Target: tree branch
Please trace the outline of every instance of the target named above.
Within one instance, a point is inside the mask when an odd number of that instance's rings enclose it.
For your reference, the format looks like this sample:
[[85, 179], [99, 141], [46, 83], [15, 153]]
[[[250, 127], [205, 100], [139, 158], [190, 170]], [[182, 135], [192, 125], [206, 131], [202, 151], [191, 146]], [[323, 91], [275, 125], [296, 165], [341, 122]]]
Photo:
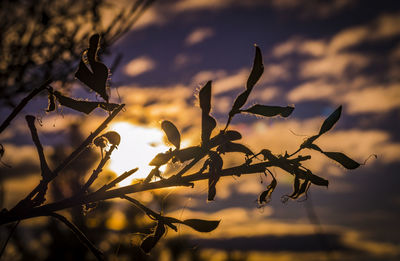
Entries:
[[42, 91], [46, 89], [46, 87], [53, 81], [50, 79], [46, 81], [41, 85], [41, 86], [35, 89], [30, 93], [17, 105], [11, 113], [4, 121], [1, 125], [0, 128], [0, 133], [1, 133], [8, 127], [11, 122], [19, 113], [26, 105], [30, 100]]
[[98, 260], [105, 260], [104, 257], [103, 253], [92, 243], [90, 241], [85, 235], [82, 231], [66, 218], [63, 216], [59, 214], [55, 213], [50, 213], [47, 215], [57, 219], [66, 225], [82, 243], [89, 249]]

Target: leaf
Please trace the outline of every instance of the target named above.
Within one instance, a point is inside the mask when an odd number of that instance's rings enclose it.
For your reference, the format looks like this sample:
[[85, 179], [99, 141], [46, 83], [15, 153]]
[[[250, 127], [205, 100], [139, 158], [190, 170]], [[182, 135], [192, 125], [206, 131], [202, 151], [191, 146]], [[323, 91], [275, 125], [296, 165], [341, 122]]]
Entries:
[[102, 135], [104, 137], [108, 140], [108, 142], [112, 144], [113, 145], [118, 146], [120, 143], [121, 138], [119, 134], [117, 132], [113, 131], [110, 131]]
[[46, 112], [51, 112], [55, 110], [56, 106], [55, 101], [55, 97], [53, 93], [51, 92], [49, 92], [48, 95], [48, 109], [47, 107]]
[[183, 149], [180, 150], [176, 152], [175, 158], [181, 162], [183, 162], [182, 163], [186, 161], [194, 158], [199, 157], [203, 154], [203, 150], [198, 146], [193, 146]]
[[329, 184], [329, 181], [311, 173], [311, 171], [307, 171], [307, 179], [312, 183], [319, 186], [326, 186], [326, 188]]
[[239, 132], [231, 130], [227, 130], [229, 131], [221, 132], [210, 140], [210, 147], [214, 147], [228, 142], [231, 141], [238, 140], [242, 138], [241, 134]]
[[263, 73], [264, 69], [261, 52], [260, 48], [257, 46], [255, 46], [256, 50], [253, 66], [252, 70], [247, 81], [246, 88], [247, 90], [251, 91], [254, 86], [257, 82]]
[[211, 81], [208, 81], [206, 85], [200, 90], [199, 95], [199, 100], [200, 106], [202, 110], [202, 128], [201, 137], [202, 143], [203, 145], [207, 145], [213, 129], [216, 127], [216, 120], [212, 117], [209, 115], [211, 108]]
[[171, 122], [167, 120], [165, 120], [161, 123], [161, 127], [165, 133], [169, 142], [175, 146], [178, 150], [180, 147], [180, 143], [181, 139], [180, 134], [178, 130], [175, 125]]
[[161, 238], [165, 233], [165, 227], [163, 223], [159, 222], [158, 223], [156, 229], [154, 233], [146, 237], [142, 242], [140, 247], [145, 253], [149, 253], [155, 246], [159, 241]]
[[344, 167], [347, 169], [355, 169], [359, 167], [360, 165], [359, 163], [350, 158], [344, 154], [339, 152], [323, 152], [326, 156], [339, 163]]
[[339, 119], [341, 115], [342, 107], [343, 106], [339, 106], [323, 123], [319, 132], [319, 135], [321, 135], [326, 132], [330, 130], [335, 124]]
[[223, 154], [227, 153], [228, 152], [239, 152], [243, 153], [247, 155], [254, 155], [254, 153], [248, 148], [244, 145], [243, 144], [235, 143], [228, 141], [229, 142], [220, 145], [217, 149], [217, 151]]
[[295, 196], [298, 195], [300, 188], [300, 180], [296, 174], [293, 185], [293, 192], [292, 194], [287, 197], [289, 197], [294, 199], [298, 197]]
[[240, 108], [245, 104], [250, 94], [250, 90], [246, 90], [243, 92], [236, 98], [231, 110], [229, 113], [229, 117], [234, 117], [232, 116], [240, 112]]
[[276, 187], [277, 183], [276, 179], [274, 178], [270, 184], [268, 185], [266, 190], [260, 194], [259, 198], [258, 200], [259, 204], [268, 203], [270, 201], [272, 193]]
[[202, 144], [206, 145], [207, 144], [208, 144], [212, 131], [216, 126], [216, 120], [212, 117], [203, 113], [202, 118], [202, 131], [201, 136]]
[[90, 113], [95, 109], [99, 107], [107, 111], [112, 111], [120, 105], [112, 103], [97, 102], [87, 101], [77, 100], [64, 96], [60, 93], [56, 91], [55, 90], [54, 94], [61, 105], [68, 107], [74, 110], [82, 112], [86, 114]]
[[174, 153], [158, 153], [149, 164], [151, 166], [160, 166], [165, 164], [172, 158], [173, 154]]
[[210, 150], [209, 155], [209, 164], [208, 162], [210, 176], [208, 182], [208, 201], [210, 201], [214, 200], [216, 193], [216, 185], [220, 178], [220, 173], [223, 165], [223, 161], [221, 157], [215, 152]]
[[197, 219], [188, 219], [181, 222], [185, 225], [190, 227], [199, 232], [210, 232], [216, 229], [218, 226], [220, 222], [221, 221], [213, 221]]
[[106, 91], [107, 87], [107, 82], [109, 74], [109, 70], [103, 63], [99, 62], [97, 58], [97, 54], [99, 47], [100, 39], [100, 35], [96, 34], [90, 37], [89, 44], [89, 48], [86, 53], [87, 53], [87, 58], [92, 71], [89, 70], [85, 64], [83, 54], [82, 55], [77, 72], [75, 73], [75, 77], [91, 89], [99, 94], [104, 100], [108, 102], [109, 97]]
[[256, 104], [248, 109], [244, 110], [241, 112], [245, 112], [259, 115], [267, 117], [271, 117], [279, 115], [283, 117], [287, 117], [293, 112], [294, 108], [289, 106], [284, 107], [276, 106], [269, 106]]
[[204, 87], [202, 88], [201, 89], [199, 93], [199, 98], [200, 108], [201, 108], [203, 113], [209, 114], [209, 113], [211, 109], [211, 81], [208, 81]]

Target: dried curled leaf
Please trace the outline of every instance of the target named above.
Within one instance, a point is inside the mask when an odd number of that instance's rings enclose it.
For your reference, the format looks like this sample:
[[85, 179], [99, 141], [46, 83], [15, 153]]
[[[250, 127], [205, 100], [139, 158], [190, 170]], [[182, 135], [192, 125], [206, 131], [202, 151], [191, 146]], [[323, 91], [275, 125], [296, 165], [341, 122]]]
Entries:
[[89, 43], [89, 47], [86, 52], [88, 61], [91, 68], [91, 72], [84, 61], [84, 53], [81, 58], [77, 72], [75, 73], [75, 77], [91, 89], [99, 94], [104, 100], [108, 102], [109, 97], [107, 93], [107, 82], [109, 75], [109, 71], [106, 65], [98, 61], [97, 54], [99, 47], [100, 37], [97, 33], [90, 38]]
[[117, 146], [120, 144], [121, 137], [120, 136], [117, 132], [113, 131], [110, 131], [106, 133], [102, 135], [102, 136], [106, 138], [110, 144]]
[[221, 221], [213, 221], [197, 219], [189, 219], [182, 221], [182, 224], [186, 225], [199, 232], [210, 232], [216, 229], [218, 226], [220, 222]]
[[46, 112], [51, 112], [55, 110], [56, 106], [55, 101], [55, 97], [53, 93], [54, 92], [49, 92], [48, 95], [48, 109], [47, 107]]
[[54, 94], [60, 104], [64, 106], [68, 107], [74, 110], [82, 112], [88, 114], [92, 112], [95, 109], [99, 107], [107, 111], [112, 111], [119, 106], [118, 104], [101, 102], [97, 102], [87, 101], [77, 100], [64, 96], [60, 93], [56, 91], [55, 90]]
[[277, 183], [276, 179], [274, 177], [273, 179], [269, 185], [268, 185], [266, 190], [260, 194], [258, 201], [260, 205], [261, 204], [268, 203], [271, 199], [272, 192], [273, 192], [276, 187]]
[[231, 141], [238, 140], [242, 138], [241, 134], [239, 132], [231, 130], [227, 130], [229, 131], [221, 132], [210, 140], [210, 147], [214, 147], [228, 142]]
[[152, 234], [147, 236], [142, 242], [140, 247], [145, 253], [149, 253], [155, 246], [159, 241], [166, 231], [164, 224], [160, 222], [158, 222], [155, 232]]
[[175, 125], [171, 122], [167, 120], [165, 120], [161, 123], [161, 127], [165, 133], [169, 142], [175, 146], [178, 150], [180, 147], [180, 143], [181, 139], [180, 134], [178, 130]]
[[283, 117], [287, 117], [293, 112], [294, 108], [295, 107], [288, 106], [284, 107], [276, 106], [269, 106], [257, 104], [245, 110], [240, 111], [263, 116], [267, 117], [271, 117], [279, 115]]

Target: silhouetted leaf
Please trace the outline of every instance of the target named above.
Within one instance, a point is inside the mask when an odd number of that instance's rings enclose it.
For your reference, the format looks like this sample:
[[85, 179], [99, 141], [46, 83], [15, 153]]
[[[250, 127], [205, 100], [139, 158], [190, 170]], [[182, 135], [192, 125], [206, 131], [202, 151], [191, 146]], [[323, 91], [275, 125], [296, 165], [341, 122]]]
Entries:
[[279, 115], [283, 117], [287, 117], [291, 114], [294, 109], [294, 107], [286, 106], [287, 107], [273, 106], [269, 106], [256, 104], [248, 109], [240, 111], [259, 115], [267, 117], [271, 117]]
[[257, 82], [263, 73], [264, 69], [261, 52], [260, 48], [257, 46], [255, 46], [256, 50], [253, 66], [252, 70], [247, 81], [246, 88], [247, 90], [251, 91], [254, 86]]
[[339, 163], [344, 167], [348, 169], [355, 169], [359, 167], [361, 165], [355, 161], [344, 154], [339, 152], [323, 152], [326, 156]]
[[61, 105], [65, 106], [70, 108], [87, 114], [91, 113], [94, 109], [99, 107], [103, 109], [108, 111], [112, 111], [120, 105], [112, 103], [97, 102], [78, 100], [77, 100], [64, 96], [60, 93], [56, 91], [55, 90], [54, 94]]
[[110, 131], [102, 135], [103, 137], [107, 138], [108, 141], [113, 145], [118, 146], [120, 143], [121, 138], [119, 134], [117, 132], [113, 131]]
[[239, 132], [231, 130], [227, 130], [229, 131], [221, 132], [210, 140], [210, 147], [214, 147], [228, 142], [231, 141], [238, 140], [242, 138], [241, 134]]
[[198, 146], [194, 146], [183, 149], [182, 149], [176, 152], [175, 157], [178, 160], [183, 163], [184, 162], [191, 159], [198, 157], [199, 157], [203, 154], [204, 154], [202, 149]]
[[310, 146], [308, 148], [316, 150], [316, 151], [323, 152], [319, 147], [320, 146], [318, 146], [314, 144], [310, 144]]
[[91, 89], [99, 94], [104, 100], [108, 102], [109, 97], [106, 91], [107, 87], [107, 82], [109, 74], [108, 68], [102, 63], [98, 61], [97, 56], [98, 49], [100, 40], [100, 37], [97, 33], [90, 38], [89, 43], [89, 48], [86, 52], [88, 61], [92, 71], [89, 70], [83, 60], [83, 55], [82, 55], [77, 72], [75, 73], [75, 77]]
[[254, 153], [248, 148], [244, 145], [243, 144], [235, 143], [229, 141], [225, 143], [220, 145], [217, 149], [217, 151], [223, 154], [224, 154], [228, 152], [239, 152], [243, 153], [247, 155], [253, 155]]
[[203, 145], [207, 145], [209, 141], [209, 139], [213, 129], [216, 127], [216, 122], [214, 118], [209, 115], [211, 108], [211, 81], [208, 81], [206, 85], [200, 90], [199, 95], [199, 100], [200, 106], [202, 110], [202, 128], [201, 137], [202, 143]]
[[108, 140], [104, 137], [102, 136], [98, 136], [100, 137], [96, 137], [93, 142], [94, 145], [101, 148], [105, 148], [107, 145]]
[[277, 183], [276, 179], [274, 178], [270, 184], [268, 185], [266, 190], [260, 194], [259, 198], [258, 200], [259, 204], [268, 203], [270, 201], [272, 193], [276, 187]]
[[247, 89], [238, 96], [235, 100], [231, 110], [229, 113], [230, 118], [231, 117], [236, 114], [240, 112], [240, 108], [245, 104], [250, 94], [250, 90]]
[[220, 222], [221, 221], [213, 221], [197, 219], [188, 219], [181, 222], [184, 224], [187, 226], [188, 226], [199, 232], [210, 232], [216, 229], [218, 226]]
[[49, 92], [48, 95], [48, 109], [47, 107], [46, 112], [50, 112], [55, 110], [56, 106], [55, 101], [55, 97], [53, 93], [51, 92]]
[[220, 178], [220, 173], [223, 165], [223, 161], [221, 157], [215, 152], [210, 150], [209, 155], [210, 156], [208, 160], [209, 170], [210, 176], [208, 182], [208, 200], [210, 201], [214, 200], [216, 193], [216, 185]]
[[339, 119], [341, 115], [342, 106], [339, 106], [323, 123], [320, 130], [319, 135], [321, 135], [326, 132], [330, 130], [335, 124]]
[[305, 192], [306, 194], [310, 185], [311, 184], [309, 180], [305, 180], [301, 186], [298, 192], [297, 198], [304, 194]]
[[167, 120], [165, 120], [161, 123], [161, 127], [165, 133], [169, 142], [175, 146], [178, 150], [180, 147], [180, 143], [181, 139], [180, 134], [178, 130], [175, 125], [171, 122]]
[[161, 238], [165, 233], [165, 226], [160, 221], [157, 225], [155, 232], [151, 235], [147, 236], [142, 242], [140, 247], [145, 253], [149, 253], [155, 246], [159, 241]]
[[216, 120], [212, 117], [210, 115], [202, 113], [202, 130], [201, 137], [202, 143], [203, 145], [207, 145], [213, 129], [216, 127]]
[[1, 143], [0, 145], [0, 159], [4, 156], [5, 150], [3, 145]]
[[208, 81], [204, 87], [202, 88], [201, 89], [199, 93], [199, 98], [200, 108], [201, 108], [203, 113], [209, 114], [209, 113], [211, 109], [211, 81]]
[[151, 166], [160, 166], [165, 164], [172, 158], [173, 154], [171, 153], [158, 153], [149, 164]]
[[307, 171], [307, 179], [312, 183], [319, 186], [327, 186], [329, 185], [329, 181], [320, 177], [316, 175], [315, 175], [309, 171]]
[[312, 143], [319, 137], [321, 136], [319, 135], [315, 135], [313, 136], [312, 136], [308, 138], [302, 143], [300, 147], [303, 148], [311, 148], [315, 149], [316, 147], [311, 146], [315, 144]]
[[293, 198], [296, 198], [296, 195], [298, 195], [300, 188], [300, 180], [296, 174], [293, 184], [293, 190], [292, 194], [287, 197]]

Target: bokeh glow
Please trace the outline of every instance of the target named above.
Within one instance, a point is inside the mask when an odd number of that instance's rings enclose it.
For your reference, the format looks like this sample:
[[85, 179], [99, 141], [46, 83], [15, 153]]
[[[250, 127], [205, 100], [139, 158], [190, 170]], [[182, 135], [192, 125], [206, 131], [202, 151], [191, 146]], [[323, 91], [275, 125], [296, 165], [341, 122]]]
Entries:
[[[121, 186], [130, 185], [133, 179], [141, 178], [145, 178], [152, 169], [148, 164], [158, 153], [167, 151], [169, 148], [163, 142], [163, 137], [164, 133], [159, 129], [137, 126], [127, 122], [117, 122], [111, 125], [111, 129], [119, 133], [121, 137], [121, 142], [117, 149], [112, 153], [109, 168], [118, 175], [120, 175], [124, 172], [137, 167], [139, 170], [130, 177], [119, 184]], [[164, 170], [161, 167], [160, 170]]]

